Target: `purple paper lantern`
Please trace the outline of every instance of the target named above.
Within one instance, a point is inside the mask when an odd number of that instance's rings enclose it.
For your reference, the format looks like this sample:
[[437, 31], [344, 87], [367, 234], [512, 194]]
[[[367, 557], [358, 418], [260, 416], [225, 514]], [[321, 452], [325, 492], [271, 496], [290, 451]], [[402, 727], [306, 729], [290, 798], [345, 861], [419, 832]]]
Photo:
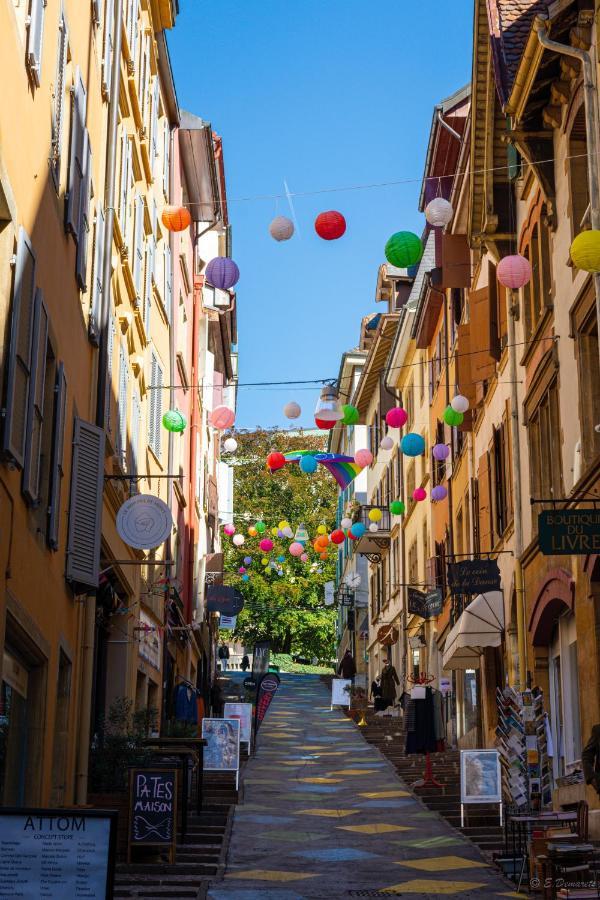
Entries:
[[216, 257], [209, 262], [206, 267], [205, 274], [206, 280], [215, 287], [222, 290], [228, 290], [236, 284], [240, 275], [238, 267], [234, 261], [227, 257]]
[[446, 488], [442, 485], [437, 485], [432, 489], [431, 494], [432, 500], [437, 501], [441, 501], [445, 499], [448, 493]]
[[450, 454], [450, 450], [449, 446], [443, 443], [439, 443], [434, 445], [432, 452], [435, 459], [441, 461], [447, 459]]

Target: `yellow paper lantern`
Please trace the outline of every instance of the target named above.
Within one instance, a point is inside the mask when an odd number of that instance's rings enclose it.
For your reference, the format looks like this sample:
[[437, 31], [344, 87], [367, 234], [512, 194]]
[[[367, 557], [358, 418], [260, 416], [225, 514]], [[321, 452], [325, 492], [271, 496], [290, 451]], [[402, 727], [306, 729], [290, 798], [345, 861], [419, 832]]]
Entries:
[[573, 263], [577, 268], [587, 272], [596, 273], [600, 272], [600, 230], [588, 230], [582, 232], [576, 236], [571, 245], [570, 250], [570, 256]]
[[289, 524], [290, 523], [285, 520], [283, 520], [279, 522], [278, 526], [279, 530], [283, 531], [287, 528], [289, 528]]
[[327, 534], [327, 530], [326, 525], [322, 524], [317, 527], [317, 532], [320, 536], [321, 535]]
[[373, 522], [379, 522], [382, 518], [382, 514], [381, 510], [376, 508], [369, 511], [369, 519]]
[[273, 527], [271, 530], [272, 535], [276, 537], [278, 536], [278, 529], [277, 527]]

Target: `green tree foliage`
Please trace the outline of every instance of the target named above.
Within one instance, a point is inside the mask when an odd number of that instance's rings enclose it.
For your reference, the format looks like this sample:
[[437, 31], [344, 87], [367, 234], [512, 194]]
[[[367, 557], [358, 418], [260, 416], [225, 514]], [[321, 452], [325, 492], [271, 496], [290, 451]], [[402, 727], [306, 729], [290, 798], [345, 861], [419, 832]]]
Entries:
[[[319, 524], [325, 525], [329, 534], [335, 526], [337, 487], [335, 480], [321, 464], [314, 474], [303, 474], [297, 464], [290, 464], [271, 474], [266, 465], [266, 458], [271, 451], [313, 450], [318, 453], [326, 450], [326, 436], [299, 431], [288, 433], [259, 431], [235, 433], [238, 449], [230, 461], [234, 468], [234, 510], [236, 531], [245, 535], [245, 544], [240, 548], [235, 547], [230, 537], [223, 535], [226, 581], [240, 589], [245, 599], [245, 607], [238, 617], [234, 637], [250, 647], [257, 640], [271, 640], [273, 651], [327, 660], [334, 655], [335, 625], [335, 609], [324, 606], [324, 583], [334, 580], [337, 548], [330, 543], [326, 561], [313, 548]], [[306, 527], [310, 538], [305, 547], [310, 561], [303, 562], [289, 553], [290, 540], [274, 537], [270, 531], [282, 520], [288, 521], [294, 532], [301, 523]], [[247, 529], [262, 520], [268, 528], [263, 536], [274, 540], [274, 548], [269, 554], [259, 550], [261, 535], [251, 537]], [[249, 580], [243, 581], [238, 571], [246, 556], [252, 556], [252, 563], [248, 568]], [[279, 568], [261, 565], [265, 557]], [[285, 557], [285, 562], [278, 563], [278, 557]]]

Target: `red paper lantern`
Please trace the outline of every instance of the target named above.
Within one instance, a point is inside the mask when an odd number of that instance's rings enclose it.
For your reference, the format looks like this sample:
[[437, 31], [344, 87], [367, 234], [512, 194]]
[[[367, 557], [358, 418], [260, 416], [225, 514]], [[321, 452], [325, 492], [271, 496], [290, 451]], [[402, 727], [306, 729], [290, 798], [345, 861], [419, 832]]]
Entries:
[[335, 544], [342, 544], [345, 539], [345, 535], [343, 530], [339, 529], [333, 531], [330, 536], [331, 542]]
[[169, 231], [179, 232], [188, 228], [191, 222], [191, 216], [189, 211], [186, 207], [169, 205], [164, 208], [161, 218], [163, 224]]
[[357, 536], [353, 534], [351, 530], [348, 530], [346, 533], [346, 537], [351, 540], [357, 540], [358, 538]]
[[339, 238], [346, 232], [346, 222], [344, 216], [340, 213], [336, 211], [327, 211], [318, 215], [315, 221], [315, 230], [320, 237], [325, 240], [334, 240]]
[[271, 471], [275, 471], [285, 466], [286, 460], [283, 454], [279, 452], [275, 451], [269, 454], [267, 458], [267, 466]]
[[317, 427], [322, 430], [329, 430], [333, 428], [337, 424], [336, 421], [326, 420], [315, 418], [315, 423]]

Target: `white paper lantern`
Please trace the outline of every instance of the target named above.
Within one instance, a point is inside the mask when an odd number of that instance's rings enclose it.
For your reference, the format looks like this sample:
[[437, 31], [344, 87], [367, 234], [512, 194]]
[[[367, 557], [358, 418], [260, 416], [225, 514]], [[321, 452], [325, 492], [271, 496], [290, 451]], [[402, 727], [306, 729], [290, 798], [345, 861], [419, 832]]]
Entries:
[[350, 528], [352, 524], [352, 519], [347, 517], [341, 519], [340, 525], [342, 529], [346, 530]]
[[235, 546], [239, 547], [243, 545], [245, 541], [245, 539], [244, 535], [240, 534], [235, 534], [232, 539]]
[[274, 239], [279, 242], [288, 240], [294, 235], [294, 224], [290, 219], [284, 216], [276, 216], [271, 222], [269, 228], [269, 232]]
[[378, 531], [379, 527], [377, 523], [373, 522], [369, 525], [369, 531], [373, 533]]
[[292, 529], [289, 526], [282, 530], [282, 532], [285, 537], [290, 539], [294, 537], [294, 533]]
[[224, 443], [224, 451], [231, 453], [236, 451], [238, 445], [237, 442], [234, 438], [227, 438]]
[[301, 409], [300, 405], [296, 402], [292, 401], [285, 405], [283, 411], [285, 416], [290, 419], [294, 419], [298, 418], [301, 414]]
[[390, 450], [395, 445], [393, 440], [390, 436], [386, 436], [381, 440], [380, 447], [384, 450]]
[[453, 216], [453, 207], [447, 200], [441, 197], [436, 197], [425, 207], [425, 216], [428, 222], [433, 226], [442, 227], [448, 224], [451, 220]]
[[454, 397], [451, 401], [450, 405], [455, 412], [463, 414], [466, 413], [469, 408], [469, 400], [464, 396], [459, 394]]

